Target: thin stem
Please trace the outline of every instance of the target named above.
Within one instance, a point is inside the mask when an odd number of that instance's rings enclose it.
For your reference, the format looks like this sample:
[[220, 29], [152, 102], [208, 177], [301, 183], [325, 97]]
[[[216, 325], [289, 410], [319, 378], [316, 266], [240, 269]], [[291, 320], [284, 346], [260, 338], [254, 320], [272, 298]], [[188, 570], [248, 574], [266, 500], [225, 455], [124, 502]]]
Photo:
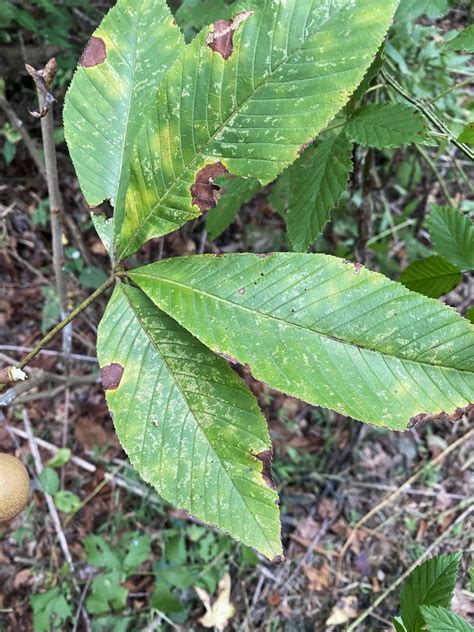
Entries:
[[474, 151], [467, 144], [459, 142], [450, 129], [446, 126], [444, 122], [439, 119], [430, 105], [424, 101], [415, 97], [405, 90], [387, 70], [383, 69], [381, 74], [385, 81], [401, 96], [410, 103], [424, 115], [429, 120], [431, 124], [441, 132], [445, 134], [448, 139], [452, 143], [470, 159], [474, 161]]
[[42, 338], [25, 357], [17, 367], [23, 369], [49, 342], [69, 324], [81, 313], [84, 311], [111, 286], [112, 286], [115, 280], [115, 276], [111, 276], [93, 293], [78, 306], [64, 319]]
[[446, 182], [441, 174], [438, 170], [436, 165], [427, 152], [419, 145], [415, 145], [416, 149], [428, 164], [439, 183], [448, 202], [453, 208], [457, 208], [457, 204], [451, 196]]
[[[53, 267], [61, 314], [61, 318], [65, 318], [68, 310], [67, 301], [66, 285], [63, 267], [64, 263], [64, 254], [62, 217], [64, 210], [64, 205], [59, 186], [56, 151], [54, 136], [54, 127], [53, 108], [54, 98], [49, 91], [55, 77], [57, 68], [54, 57], [46, 65], [43, 69], [37, 70], [31, 66], [25, 65], [27, 71], [33, 79], [36, 86], [39, 105], [39, 113], [31, 113], [36, 117], [40, 117], [48, 193], [49, 198], [52, 241]], [[68, 356], [71, 352], [72, 334], [71, 328], [66, 328], [63, 333], [63, 350], [66, 355], [66, 371], [69, 364]]]
[[433, 103], [438, 100], [454, 91], [462, 88], [471, 84], [472, 84], [472, 77], [468, 77], [468, 78], [461, 82], [453, 85], [434, 97], [428, 102]]

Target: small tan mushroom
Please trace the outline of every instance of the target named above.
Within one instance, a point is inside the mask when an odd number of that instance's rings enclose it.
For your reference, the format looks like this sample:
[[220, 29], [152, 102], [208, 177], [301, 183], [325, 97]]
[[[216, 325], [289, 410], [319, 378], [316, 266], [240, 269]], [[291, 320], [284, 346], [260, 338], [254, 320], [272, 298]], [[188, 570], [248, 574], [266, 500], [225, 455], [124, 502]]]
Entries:
[[0, 453], [0, 523], [11, 520], [23, 510], [28, 500], [30, 482], [27, 470], [20, 460], [12, 455], [4, 453]]

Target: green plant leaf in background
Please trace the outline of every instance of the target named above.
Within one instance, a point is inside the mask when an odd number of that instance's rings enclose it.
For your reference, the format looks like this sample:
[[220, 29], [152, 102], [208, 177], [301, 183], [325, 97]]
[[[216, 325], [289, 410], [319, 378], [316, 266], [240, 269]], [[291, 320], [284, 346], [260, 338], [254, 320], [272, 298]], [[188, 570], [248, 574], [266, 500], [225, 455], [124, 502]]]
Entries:
[[347, 186], [347, 182], [352, 169], [352, 144], [344, 134], [335, 134], [308, 148], [300, 159], [289, 168], [290, 192], [288, 204], [287, 223], [288, 233], [294, 250], [301, 251], [306, 251], [323, 231], [324, 227], [330, 218], [330, 213], [339, 201]]
[[410, 106], [392, 103], [378, 103], [363, 107], [356, 111], [346, 124], [345, 129], [346, 133], [351, 140], [363, 146], [378, 148], [398, 147], [402, 145], [420, 141], [424, 138], [425, 124], [423, 116], [414, 108]]
[[442, 257], [438, 256], [431, 256], [426, 259], [416, 261], [411, 264], [405, 269], [400, 278], [400, 282], [406, 287], [411, 290], [432, 298], [438, 298], [443, 295], [448, 293], [461, 282], [462, 277], [461, 270]]
[[446, 45], [446, 47], [459, 51], [466, 51], [474, 54], [474, 25], [470, 25], [462, 31], [453, 39], [449, 41]]
[[431, 606], [421, 606], [420, 610], [423, 618], [428, 625], [428, 629], [432, 632], [474, 632], [474, 627], [467, 620], [446, 608]]
[[185, 42], [164, 0], [119, 0], [106, 16], [87, 44], [65, 99], [64, 118], [65, 137], [83, 193], [89, 205], [95, 206], [110, 198], [114, 206], [127, 188], [130, 155], [134, 137], [152, 105], [158, 84], [164, 72], [175, 59]]
[[138, 289], [121, 284], [115, 290], [99, 327], [97, 348], [107, 400], [119, 439], [134, 466], [145, 480], [153, 485], [166, 501], [227, 532], [235, 539], [255, 548], [271, 559], [281, 554], [280, 529], [276, 492], [270, 480], [270, 456], [271, 444], [265, 421], [252, 394], [223, 359], [217, 357], [159, 309]]
[[474, 270], [474, 224], [467, 215], [456, 209], [445, 206], [432, 205], [430, 214], [427, 219], [427, 223], [433, 245], [436, 252], [461, 269], [467, 271]]
[[397, 19], [415, 19], [423, 15], [424, 15], [431, 19], [437, 19], [445, 16], [450, 10], [450, 5], [449, 0], [401, 0], [398, 12], [397, 13]]
[[392, 619], [392, 622], [395, 628], [395, 631], [398, 632], [407, 632], [407, 631], [402, 621], [399, 617], [396, 617]]
[[387, 31], [398, 0], [359, 0], [355, 4], [342, 0], [250, 0], [234, 9], [234, 20], [203, 30], [183, 52], [159, 86], [155, 106], [136, 139], [126, 203], [127, 214], [120, 237], [114, 244], [121, 258], [132, 254], [148, 239], [169, 233], [216, 204], [214, 178], [228, 172], [268, 183], [297, 158], [302, 146], [318, 134], [348, 100], [369, 67]]
[[474, 145], [474, 122], [472, 122], [467, 125], [459, 136], [458, 138], [459, 142], [466, 143], [471, 144], [469, 145]]
[[155, 303], [214, 351], [227, 354], [249, 367], [255, 377], [275, 388], [313, 404], [320, 405], [364, 421], [394, 429], [405, 429], [408, 423], [444, 416], [441, 411], [459, 414], [470, 404], [474, 387], [474, 328], [451, 308], [412, 292], [381, 275], [331, 256], [288, 253], [275, 253], [266, 257], [251, 254], [191, 256], [165, 260], [131, 271], [129, 275]]
[[232, 177], [234, 178], [221, 178], [217, 179], [216, 184], [222, 187], [222, 194], [217, 203], [216, 207], [211, 209], [208, 213], [205, 220], [205, 224], [209, 240], [214, 240], [218, 237], [231, 225], [238, 213], [242, 205], [250, 201], [258, 192], [261, 188], [261, 183], [257, 180], [246, 178]]
[[420, 611], [420, 606], [434, 606], [449, 607], [457, 577], [461, 556], [460, 552], [452, 554], [436, 556], [415, 568], [404, 585], [400, 593], [400, 611], [403, 622], [409, 632], [421, 632], [424, 626], [424, 621]]
[[228, 5], [225, 0], [183, 0], [175, 15], [177, 23], [184, 33], [187, 42], [189, 42], [198, 31], [219, 19], [225, 19], [229, 17], [231, 13], [231, 9]]

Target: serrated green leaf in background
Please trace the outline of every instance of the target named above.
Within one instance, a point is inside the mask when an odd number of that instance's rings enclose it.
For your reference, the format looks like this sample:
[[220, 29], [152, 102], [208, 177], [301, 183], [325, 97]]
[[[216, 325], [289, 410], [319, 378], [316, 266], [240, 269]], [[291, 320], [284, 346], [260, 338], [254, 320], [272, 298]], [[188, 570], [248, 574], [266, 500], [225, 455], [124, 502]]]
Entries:
[[446, 608], [431, 606], [421, 606], [420, 609], [422, 616], [428, 626], [428, 630], [432, 632], [474, 632], [474, 628], [467, 620]]
[[226, 362], [212, 353], [178, 324], [158, 309], [139, 289], [121, 284], [116, 287], [99, 327], [97, 349], [106, 396], [120, 442], [143, 479], [153, 485], [166, 501], [189, 512], [194, 516], [229, 533], [232, 537], [258, 550], [271, 559], [281, 554], [280, 530], [277, 494], [270, 481], [270, 456], [271, 444], [265, 421], [252, 394]]
[[189, 42], [197, 32], [205, 26], [209, 25], [219, 19], [224, 19], [229, 17], [231, 12], [230, 3], [223, 0], [183, 0], [175, 15], [176, 20], [179, 26], [183, 31], [187, 42]]
[[[348, 100], [369, 67], [387, 31], [398, 0], [359, 0], [355, 3], [344, 0], [250, 0], [234, 9], [234, 20], [203, 30], [183, 52], [159, 86], [155, 107], [137, 137], [133, 156], [130, 184], [127, 194], [127, 216], [116, 248], [122, 258], [133, 253], [148, 239], [169, 233], [215, 205], [214, 178], [228, 170], [231, 174], [258, 179], [267, 184], [297, 158], [302, 146], [317, 135]], [[228, 37], [229, 29], [232, 33], [231, 43]]]
[[261, 188], [261, 183], [257, 180], [246, 178], [232, 177], [234, 178], [219, 178], [216, 183], [222, 187], [222, 193], [216, 207], [210, 210], [207, 214], [205, 221], [205, 226], [208, 233], [209, 240], [214, 240], [218, 237], [231, 225], [238, 213], [242, 205], [250, 201], [258, 192]]
[[169, 65], [174, 61], [184, 44], [182, 35], [176, 25], [165, 0], [120, 0], [107, 14], [87, 44], [65, 98], [64, 117], [65, 137], [84, 196], [90, 206], [96, 206], [108, 198], [115, 205], [119, 197], [124, 195], [128, 181], [130, 155], [134, 139], [153, 102], [158, 83]]
[[469, 308], [466, 313], [466, 317], [470, 322], [474, 324], [474, 306], [473, 306]]
[[461, 554], [455, 553], [448, 555], [440, 555], [434, 557], [415, 568], [403, 586], [400, 595], [400, 610], [402, 619], [408, 632], [421, 632], [424, 626], [424, 622], [420, 610], [420, 605], [449, 607], [457, 577]]
[[462, 276], [460, 269], [442, 257], [438, 256], [431, 256], [425, 259], [416, 261], [409, 265], [402, 274], [399, 281], [406, 287], [411, 290], [432, 298], [438, 298], [448, 293], [461, 282]]
[[433, 246], [437, 253], [461, 269], [467, 271], [474, 270], [474, 223], [469, 217], [458, 210], [450, 207], [444, 206], [433, 205], [427, 220], [427, 224], [432, 242]]
[[450, 5], [449, 0], [401, 0], [398, 12], [397, 13], [397, 19], [417, 18], [424, 15], [431, 19], [437, 19], [445, 16], [450, 10]]
[[294, 250], [299, 251], [306, 251], [323, 231], [324, 227], [329, 220], [331, 212], [339, 201], [347, 186], [347, 182], [352, 169], [352, 143], [343, 133], [333, 135], [314, 146], [309, 147], [304, 153], [302, 157], [289, 168], [290, 190], [287, 218], [287, 224], [288, 234]]
[[351, 140], [363, 146], [372, 147], [380, 149], [400, 146], [406, 144], [418, 142], [424, 139], [425, 122], [423, 116], [414, 108], [410, 106], [392, 103], [380, 103], [369, 105], [361, 108], [354, 113], [345, 126], [345, 132]]
[[449, 41], [446, 45], [446, 47], [453, 49], [457, 51], [466, 51], [474, 54], [474, 25], [470, 25], [462, 31], [453, 39]]
[[214, 351], [224, 353], [249, 366], [254, 376], [275, 388], [313, 404], [320, 405], [364, 421], [394, 429], [405, 429], [408, 423], [444, 416], [441, 411], [459, 416], [474, 398], [474, 328], [450, 307], [412, 292], [381, 275], [331, 256], [288, 253], [277, 253], [266, 256], [247, 254], [217, 256], [207, 255], [176, 258], [152, 264], [127, 273], [154, 302]]

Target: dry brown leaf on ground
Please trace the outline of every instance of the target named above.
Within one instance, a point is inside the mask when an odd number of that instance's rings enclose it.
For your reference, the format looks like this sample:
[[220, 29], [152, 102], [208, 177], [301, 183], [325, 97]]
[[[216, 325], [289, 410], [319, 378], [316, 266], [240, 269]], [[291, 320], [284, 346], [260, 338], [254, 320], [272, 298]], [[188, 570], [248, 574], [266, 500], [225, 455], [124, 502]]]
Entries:
[[231, 583], [231, 579], [229, 573], [225, 573], [219, 583], [217, 597], [212, 605], [210, 596], [206, 591], [198, 587], [195, 587], [196, 592], [201, 600], [206, 610], [206, 614], [198, 620], [200, 624], [207, 628], [211, 628], [215, 627], [218, 630], [224, 630], [235, 613], [235, 609], [233, 605], [230, 601]]
[[303, 571], [309, 582], [308, 585], [308, 590], [314, 592], [318, 592], [326, 590], [331, 585], [330, 568], [326, 562], [324, 562], [319, 569], [307, 564], [303, 564]]
[[356, 596], [346, 596], [341, 598], [333, 608], [330, 616], [326, 621], [326, 626], [335, 625], [342, 625], [347, 623], [351, 619], [356, 617], [358, 613], [358, 604]]

